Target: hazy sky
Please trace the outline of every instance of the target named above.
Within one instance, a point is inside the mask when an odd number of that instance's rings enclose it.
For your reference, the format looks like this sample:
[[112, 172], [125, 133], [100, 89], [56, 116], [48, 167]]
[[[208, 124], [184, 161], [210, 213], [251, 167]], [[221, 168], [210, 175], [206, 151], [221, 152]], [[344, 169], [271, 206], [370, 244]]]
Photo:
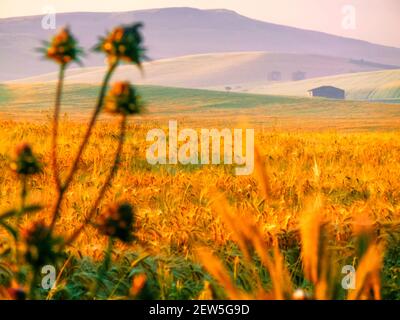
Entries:
[[[270, 22], [326, 32], [339, 35], [366, 40], [371, 42], [400, 47], [400, 0], [52, 0], [0, 0], [0, 18], [42, 14], [45, 7], [50, 5], [58, 12], [85, 11], [125, 11], [152, 8], [173, 7], [182, 6], [208, 9], [217, 8], [230, 9], [249, 17]], [[345, 23], [347, 27], [343, 27], [343, 19]], [[355, 15], [355, 25], [352, 19]]]

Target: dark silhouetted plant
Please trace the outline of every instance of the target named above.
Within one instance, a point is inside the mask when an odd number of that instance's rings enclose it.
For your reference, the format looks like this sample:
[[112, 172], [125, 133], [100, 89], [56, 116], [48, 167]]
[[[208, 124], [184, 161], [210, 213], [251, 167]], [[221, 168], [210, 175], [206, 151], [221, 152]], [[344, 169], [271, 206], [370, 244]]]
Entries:
[[[78, 42], [67, 27], [60, 30], [50, 42], [44, 42], [44, 47], [40, 49], [46, 58], [56, 62], [59, 66], [59, 73], [56, 91], [52, 124], [51, 163], [51, 169], [57, 195], [52, 211], [51, 220], [49, 225], [42, 221], [33, 222], [30, 226], [22, 230], [22, 240], [20, 236], [19, 218], [24, 214], [39, 211], [42, 207], [38, 205], [27, 205], [28, 183], [29, 176], [41, 173], [41, 166], [34, 154], [30, 145], [23, 143], [18, 146], [11, 167], [21, 181], [21, 202], [20, 209], [8, 211], [0, 215], [0, 226], [6, 229], [15, 239], [15, 263], [17, 267], [14, 279], [10, 279], [7, 291], [8, 298], [17, 299], [34, 299], [38, 297], [38, 278], [41, 268], [45, 265], [57, 265], [59, 259], [63, 257], [66, 247], [74, 242], [86, 226], [90, 224], [98, 208], [118, 169], [126, 133], [128, 116], [139, 114], [143, 108], [143, 104], [134, 87], [128, 82], [116, 82], [106, 95], [110, 78], [121, 61], [131, 63], [141, 69], [145, 50], [142, 45], [141, 24], [117, 27], [96, 45], [95, 50], [106, 54], [108, 67], [102, 83], [97, 101], [82, 141], [74, 158], [71, 167], [63, 181], [57, 159], [59, 120], [64, 82], [65, 71], [72, 62], [81, 63], [80, 58], [83, 54], [83, 50], [78, 46]], [[81, 158], [88, 143], [94, 126], [102, 109], [119, 117], [119, 125], [118, 144], [110, 170], [92, 205], [86, 214], [81, 225], [76, 229], [68, 239], [55, 234], [55, 225], [61, 214], [61, 205], [67, 191], [78, 169]], [[133, 239], [134, 209], [127, 203], [119, 205], [111, 205], [104, 213], [97, 224], [100, 232], [109, 238], [109, 244], [97, 277], [97, 286], [93, 293], [95, 298], [100, 283], [109, 267], [111, 260], [113, 242], [118, 239], [124, 242], [129, 242]], [[20, 280], [25, 283], [30, 279], [30, 288], [19, 284]], [[29, 266], [30, 272], [26, 273], [23, 267], [24, 263]], [[10, 219], [17, 216], [17, 222], [14, 226]], [[22, 256], [19, 251], [20, 247], [24, 248]]]

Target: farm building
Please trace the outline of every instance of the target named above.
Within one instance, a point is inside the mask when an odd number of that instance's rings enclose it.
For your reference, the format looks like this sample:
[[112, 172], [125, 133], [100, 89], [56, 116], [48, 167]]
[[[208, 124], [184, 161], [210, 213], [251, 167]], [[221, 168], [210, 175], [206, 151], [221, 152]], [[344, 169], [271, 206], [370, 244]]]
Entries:
[[268, 80], [271, 81], [280, 81], [282, 80], [282, 76], [281, 72], [277, 71], [273, 71], [268, 74]]
[[294, 81], [298, 81], [306, 79], [306, 73], [302, 71], [297, 71], [293, 73], [292, 74], [292, 80]]
[[321, 97], [333, 99], [345, 99], [345, 91], [339, 88], [331, 86], [322, 86], [309, 90], [308, 92], [311, 97]]

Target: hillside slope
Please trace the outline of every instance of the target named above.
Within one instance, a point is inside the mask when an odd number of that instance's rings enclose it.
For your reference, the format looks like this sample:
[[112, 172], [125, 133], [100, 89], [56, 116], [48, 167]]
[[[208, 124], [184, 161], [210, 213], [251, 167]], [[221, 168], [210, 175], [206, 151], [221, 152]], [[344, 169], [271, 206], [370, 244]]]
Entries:
[[[125, 65], [117, 69], [115, 77], [119, 79], [125, 79], [138, 84], [143, 84], [195, 88], [210, 88], [217, 87], [223, 91], [228, 86], [237, 91], [244, 87], [260, 85], [267, 83], [275, 83], [271, 77], [274, 72], [279, 72], [281, 77], [280, 81], [292, 81], [295, 73], [301, 71], [306, 78], [311, 78], [348, 73], [374, 71], [390, 67], [383, 65], [370, 65], [366, 63], [362, 64], [348, 59], [314, 55], [255, 52], [234, 53], [204, 54], [159, 60], [144, 64], [144, 75], [140, 74], [131, 66]], [[68, 70], [66, 74], [66, 82], [71, 83], [84, 83], [95, 84], [100, 82], [105, 71], [105, 67], [89, 67], [91, 68], [74, 69]], [[48, 74], [12, 81], [20, 83], [39, 83], [57, 80], [58, 75], [54, 72]]]
[[[149, 56], [153, 59], [166, 58], [205, 53], [253, 51], [280, 52], [337, 56], [392, 65], [400, 65], [400, 49], [373, 44], [363, 41], [335, 36], [323, 33], [268, 23], [251, 19], [227, 10], [202, 10], [190, 8], [167, 8], [160, 9], [115, 13], [73, 13], [57, 14], [57, 26], [69, 24], [83, 47], [90, 50], [97, 41], [98, 36], [102, 35], [116, 25], [142, 21], [145, 25], [144, 33]], [[53, 65], [46, 61], [38, 61], [39, 55], [33, 50], [40, 45], [40, 41], [50, 38], [55, 30], [44, 30], [41, 26], [42, 16], [10, 18], [0, 20], [0, 41], [2, 45], [0, 56], [0, 81], [16, 79], [53, 71]], [[103, 65], [104, 56], [97, 54], [89, 54], [84, 61], [86, 66], [98, 66]]]
[[275, 84], [254, 87], [248, 88], [247, 92], [266, 94], [300, 96], [308, 96], [307, 91], [316, 87], [326, 85], [335, 86], [345, 90], [347, 99], [364, 100], [387, 100], [400, 101], [400, 70], [385, 70], [380, 71], [341, 75], [311, 79], [295, 82]]
[[[203, 121], [204, 125], [222, 121], [226, 124], [233, 127], [243, 120], [247, 123], [261, 124], [267, 128], [271, 128], [276, 126], [298, 128], [340, 129], [351, 130], [360, 129], [364, 130], [379, 129], [387, 130], [400, 127], [400, 105], [364, 102], [358, 101], [341, 101], [295, 97], [277, 96], [213, 91], [207, 90], [175, 88], [152, 86], [139, 86], [138, 90], [146, 104], [146, 110], [142, 116], [136, 117], [133, 121], [148, 123], [149, 120], [159, 120], [164, 125], [171, 119], [185, 119], [186, 123], [193, 121], [197, 128]], [[39, 121], [48, 121], [51, 116], [51, 112], [54, 101], [55, 83], [45, 84], [16, 84], [0, 85], [0, 119]], [[63, 120], [64, 115], [68, 115], [66, 119], [86, 119], [94, 107], [99, 90], [98, 86], [86, 84], [67, 84], [64, 91], [62, 108]], [[110, 117], [102, 114], [102, 120], [110, 121]]]

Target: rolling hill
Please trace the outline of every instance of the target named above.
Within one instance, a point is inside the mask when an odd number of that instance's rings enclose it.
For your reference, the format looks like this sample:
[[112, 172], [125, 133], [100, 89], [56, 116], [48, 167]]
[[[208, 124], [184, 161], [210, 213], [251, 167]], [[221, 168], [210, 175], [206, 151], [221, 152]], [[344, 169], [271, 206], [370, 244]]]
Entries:
[[338, 87], [346, 91], [346, 99], [361, 100], [372, 100], [394, 102], [400, 102], [400, 70], [386, 70], [379, 71], [331, 76], [312, 79], [295, 82], [291, 82], [267, 85], [250, 88], [246, 91], [254, 93], [279, 95], [302, 96], [308, 96], [307, 91], [318, 86], [328, 85]]
[[[184, 119], [187, 124], [192, 119], [197, 127], [203, 120], [205, 125], [216, 123], [235, 126], [241, 120], [268, 128], [279, 127], [302, 128], [358, 130], [370, 130], [381, 129], [386, 130], [398, 128], [400, 124], [400, 105], [353, 101], [339, 101], [320, 99], [252, 94], [192, 89], [173, 88], [154, 86], [139, 86], [138, 90], [145, 100], [147, 110], [142, 117], [136, 117], [133, 121], [148, 123], [149, 120], [159, 120], [164, 125], [171, 119]], [[14, 84], [0, 85], [0, 119], [7, 120], [37, 121], [45, 122], [49, 119], [54, 101], [55, 83], [45, 84]], [[62, 112], [68, 115], [66, 119], [86, 120], [95, 103], [99, 87], [87, 84], [67, 84], [64, 89]], [[102, 120], [109, 121], [109, 116], [102, 115]]]
[[[187, 55], [210, 53], [251, 51], [278, 52], [331, 56], [390, 65], [400, 66], [400, 49], [378, 45], [362, 41], [306, 30], [268, 23], [251, 19], [227, 10], [202, 10], [190, 8], [166, 8], [149, 10], [115, 13], [73, 13], [57, 14], [57, 26], [69, 24], [84, 48], [89, 49], [97, 42], [97, 38], [116, 25], [142, 21], [145, 25], [144, 33], [149, 56], [153, 59], [169, 58]], [[2, 47], [0, 54], [0, 81], [12, 80], [54, 71], [54, 65], [46, 60], [39, 61], [39, 55], [34, 49], [40, 46], [40, 41], [48, 39], [56, 31], [43, 29], [41, 25], [42, 16], [0, 19], [0, 40]], [[103, 65], [103, 55], [89, 53], [84, 62], [87, 67]]]
[[[130, 66], [121, 66], [115, 74], [116, 78], [129, 80], [133, 83], [192, 88], [210, 88], [217, 87], [223, 90], [228, 86], [233, 90], [240, 90], [242, 86], [247, 87], [257, 86], [275, 82], [270, 76], [275, 72], [280, 72], [281, 81], [291, 81], [295, 73], [301, 71], [306, 78], [311, 78], [348, 73], [374, 71], [392, 67], [386, 65], [362, 63], [350, 59], [306, 54], [295, 54], [252, 52], [240, 52], [238, 53], [224, 53], [195, 55], [166, 59], [145, 63], [143, 76]], [[67, 71], [66, 80], [70, 83], [84, 83], [95, 84], [100, 82], [105, 71], [105, 67], [91, 67], [79, 69], [72, 69]], [[57, 80], [57, 72], [47, 74], [16, 80], [19, 83], [39, 83]]]

